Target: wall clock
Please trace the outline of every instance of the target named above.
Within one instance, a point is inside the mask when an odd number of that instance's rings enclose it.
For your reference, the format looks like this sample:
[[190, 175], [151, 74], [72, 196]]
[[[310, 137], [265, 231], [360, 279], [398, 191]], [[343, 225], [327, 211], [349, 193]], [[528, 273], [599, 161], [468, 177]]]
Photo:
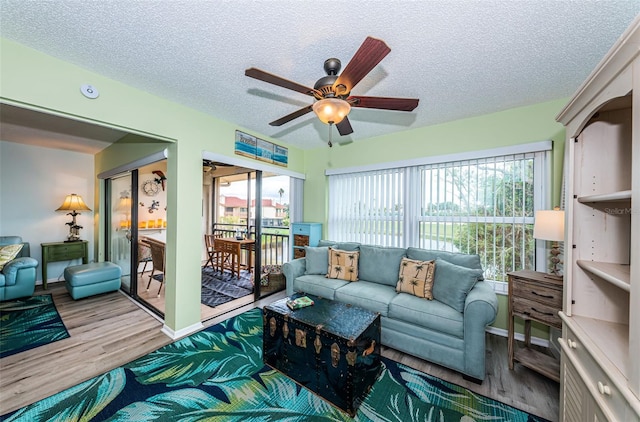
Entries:
[[159, 193], [159, 189], [160, 189], [158, 184], [155, 180], [151, 179], [146, 181], [145, 181], [142, 186], [142, 190], [146, 196], [155, 196]]

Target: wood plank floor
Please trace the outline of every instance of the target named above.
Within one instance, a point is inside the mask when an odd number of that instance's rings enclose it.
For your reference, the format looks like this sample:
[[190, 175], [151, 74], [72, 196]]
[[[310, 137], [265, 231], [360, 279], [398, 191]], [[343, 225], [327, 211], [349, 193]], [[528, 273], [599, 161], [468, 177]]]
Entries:
[[[165, 288], [160, 289], [160, 295], [157, 293], [160, 287], [160, 282], [153, 279], [149, 285], [149, 277], [150, 272], [138, 275], [138, 282], [137, 291], [140, 298], [145, 301], [151, 306], [163, 313], [165, 312]], [[205, 321], [217, 316], [224, 314], [238, 307], [253, 303], [253, 294], [248, 295], [214, 307], [200, 304], [201, 314], [201, 321]], [[147, 284], [150, 287], [147, 292]]]
[[[57, 342], [11, 356], [0, 359], [0, 414], [4, 414], [49, 396], [133, 360], [169, 343], [170, 339], [160, 332], [162, 323], [132, 302], [128, 297], [118, 292], [101, 295], [76, 301], [72, 300], [61, 283], [56, 283], [45, 293], [51, 293], [71, 337]], [[514, 370], [509, 370], [507, 362], [507, 339], [487, 333], [487, 377], [481, 386], [464, 380], [460, 374], [402, 353], [390, 348], [383, 347], [382, 355], [406, 365], [467, 388], [472, 391], [553, 421], [557, 421], [559, 412], [559, 385], [532, 371], [517, 364]], [[284, 291], [263, 299], [255, 304], [249, 304], [204, 322], [206, 327], [258, 306], [261, 307], [284, 296]], [[43, 294], [39, 286], [36, 294]]]

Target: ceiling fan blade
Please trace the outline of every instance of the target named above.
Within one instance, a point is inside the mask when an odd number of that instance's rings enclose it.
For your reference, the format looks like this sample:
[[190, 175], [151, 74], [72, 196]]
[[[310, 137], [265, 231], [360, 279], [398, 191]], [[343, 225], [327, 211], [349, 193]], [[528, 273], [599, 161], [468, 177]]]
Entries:
[[346, 99], [351, 105], [353, 107], [368, 108], [392, 110], [403, 111], [413, 111], [418, 105], [419, 99], [404, 98], [384, 97], [356, 96], [351, 96]]
[[245, 75], [259, 80], [279, 86], [299, 92], [308, 95], [313, 96], [317, 96], [319, 93], [314, 89], [283, 78], [273, 74], [272, 74], [253, 67], [245, 70]]
[[310, 105], [306, 107], [305, 107], [294, 112], [279, 119], [269, 123], [269, 125], [274, 126], [280, 126], [292, 120], [302, 116], [312, 111], [312, 106]]
[[344, 95], [349, 93], [353, 88], [359, 82], [391, 51], [384, 41], [370, 37], [367, 37], [363, 43], [347, 65], [333, 85], [334, 89], [338, 95]]
[[353, 133], [353, 130], [349, 120], [348, 117], [345, 116], [343, 120], [340, 123], [336, 124], [336, 127], [341, 136], [344, 136]]

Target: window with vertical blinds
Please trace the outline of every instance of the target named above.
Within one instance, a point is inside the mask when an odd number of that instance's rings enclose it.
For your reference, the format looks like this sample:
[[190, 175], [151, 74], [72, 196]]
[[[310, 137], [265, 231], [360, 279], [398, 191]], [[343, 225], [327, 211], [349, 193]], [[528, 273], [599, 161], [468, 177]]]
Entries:
[[370, 172], [331, 176], [329, 180], [329, 187], [330, 195], [329, 228], [330, 238], [336, 240], [353, 241], [384, 246], [400, 246], [404, 243], [403, 239], [404, 203], [404, 170], [395, 168]]
[[548, 151], [540, 151], [496, 156], [360, 172], [347, 172], [329, 176], [329, 202], [328, 231], [330, 240], [349, 241], [386, 246], [415, 247], [481, 255], [486, 280], [507, 281], [507, 272], [515, 270], [536, 268], [536, 249], [533, 230], [535, 210], [545, 208], [548, 185]]

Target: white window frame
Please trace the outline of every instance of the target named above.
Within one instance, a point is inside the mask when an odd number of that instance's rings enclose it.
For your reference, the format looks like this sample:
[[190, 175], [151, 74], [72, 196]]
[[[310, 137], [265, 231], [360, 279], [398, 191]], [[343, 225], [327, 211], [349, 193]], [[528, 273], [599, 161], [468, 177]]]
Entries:
[[[364, 243], [405, 247], [412, 246], [419, 247], [419, 223], [425, 219], [421, 214], [421, 197], [414, 192], [421, 192], [421, 169], [430, 166], [480, 160], [506, 156], [534, 156], [534, 211], [550, 208], [551, 174], [551, 158], [552, 140], [538, 142], [485, 150], [438, 156], [417, 158], [398, 162], [373, 164], [374, 165], [327, 170], [325, 174], [329, 176], [328, 239], [340, 241], [357, 241]], [[402, 198], [401, 205], [402, 211], [398, 229], [401, 239], [394, 241], [365, 233], [356, 234], [352, 232], [346, 237], [340, 220], [344, 208], [338, 192], [340, 182], [344, 183], [351, 178], [365, 178], [373, 172], [381, 172], [385, 174], [392, 171], [402, 175]], [[544, 241], [536, 241], [535, 258], [535, 268], [545, 271], [547, 258], [546, 245]], [[507, 293], [507, 282], [488, 280], [497, 293]], [[382, 189], [370, 189], [369, 194], [383, 194]], [[362, 189], [355, 189], [346, 194], [364, 194]], [[534, 220], [530, 217], [526, 219], [528, 224], [532, 224]], [[358, 216], [348, 216], [352, 219]]]

